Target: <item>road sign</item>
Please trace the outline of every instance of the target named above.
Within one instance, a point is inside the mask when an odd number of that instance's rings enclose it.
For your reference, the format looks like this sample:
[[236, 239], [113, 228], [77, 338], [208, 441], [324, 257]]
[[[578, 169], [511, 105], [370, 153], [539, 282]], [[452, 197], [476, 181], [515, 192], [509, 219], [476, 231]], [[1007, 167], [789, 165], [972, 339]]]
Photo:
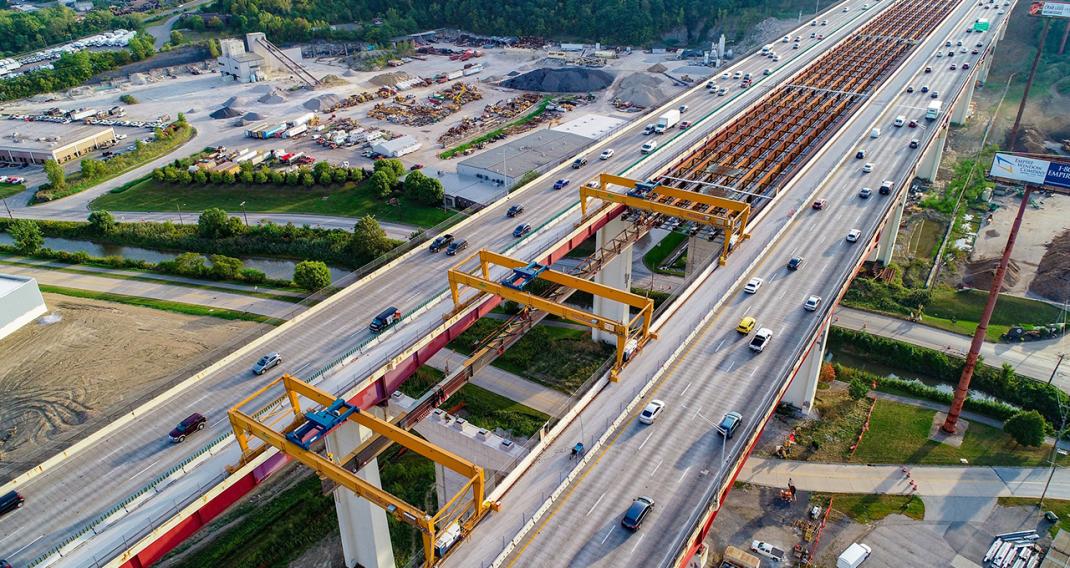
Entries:
[[1070, 3], [1064, 2], [1042, 1], [1033, 1], [1029, 10], [1029, 14], [1033, 16], [1040, 16], [1055, 17], [1070, 18]]
[[990, 172], [990, 176], [1007, 180], [1056, 188], [1070, 189], [1070, 163], [1058, 162], [1004, 153], [997, 153], [994, 157]]

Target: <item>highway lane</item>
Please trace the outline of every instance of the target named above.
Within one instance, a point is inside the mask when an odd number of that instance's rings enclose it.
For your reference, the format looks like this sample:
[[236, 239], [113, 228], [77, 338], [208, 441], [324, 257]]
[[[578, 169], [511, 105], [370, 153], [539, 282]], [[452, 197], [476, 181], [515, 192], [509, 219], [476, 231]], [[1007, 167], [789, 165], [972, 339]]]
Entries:
[[[284, 371], [304, 376], [368, 338], [366, 327], [372, 316], [387, 305], [395, 305], [406, 311], [416, 307], [445, 288], [445, 272], [455, 259], [420, 251], [374, 280], [361, 283], [344, 292], [347, 296], [333, 306], [291, 326], [265, 346], [223, 367], [150, 414], [141, 417], [60, 464], [19, 487], [27, 497], [26, 507], [17, 514], [0, 519], [0, 550], [22, 550], [11, 560], [23, 562], [36, 557], [126, 496], [134, 493], [155, 477], [199, 450], [203, 443], [229, 430], [224, 411], [248, 392]], [[554, 191], [545, 183], [527, 187], [496, 206], [487, 215], [458, 234], [477, 246], [501, 250], [515, 243], [510, 234], [517, 221], [505, 217], [504, 212], [512, 203], [523, 201], [528, 210], [522, 220], [537, 227], [576, 202], [573, 191]], [[700, 87], [683, 101], [691, 107], [687, 119], [720, 110], [700, 126], [680, 134], [677, 146], [689, 143], [766, 92], [772, 83], [811, 59], [819, 50], [805, 49], [820, 44], [804, 35], [803, 49], [784, 51], [783, 71], [734, 96], [714, 97]], [[578, 185], [603, 170], [619, 171], [639, 160], [638, 147], [650, 138], [638, 133], [648, 119], [643, 119], [610, 144], [617, 154], [605, 163], [594, 159], [585, 169], [563, 171]], [[378, 366], [386, 354], [433, 326], [439, 313], [434, 313], [407, 327], [343, 370], [352, 375]], [[208, 428], [179, 447], [166, 443], [166, 432], [177, 422], [195, 410], [208, 416]], [[284, 355], [285, 367], [257, 379], [247, 369], [262, 351], [277, 350]], [[563, 221], [532, 240], [527, 256], [533, 256], [544, 246], [567, 231], [571, 224]], [[853, 19], [852, 28], [875, 12], [866, 13], [829, 14], [830, 25], [817, 27], [829, 33]], [[649, 157], [637, 171], [650, 171], [674, 158], [667, 147]], [[731, 68], [752, 72], [757, 78], [770, 60], [754, 56]], [[202, 465], [213, 477], [222, 471], [220, 463], [234, 463], [218, 457]], [[170, 505], [184, 503], [191, 495], [172, 495], [184, 486], [167, 489]], [[601, 150], [597, 146], [587, 154], [594, 156]], [[660, 137], [664, 146], [671, 135]], [[334, 384], [345, 384], [340, 376]]]
[[[897, 114], [919, 119], [928, 100], [904, 92], [906, 86], [923, 80], [944, 93], [963, 82], [965, 74], [934, 65], [933, 74], [918, 73], [946, 37], [976, 38], [963, 32], [966, 23], [986, 12], [964, 4], [907, 61], [848, 128], [827, 147], [826, 160], [800, 176], [748, 241], [710, 281], [709, 291], [690, 300], [698, 309], [679, 312], [681, 319], [644, 353], [638, 365], [623, 372], [622, 384], [630, 384], [663, 360], [666, 352], [674, 347], [666, 335], [690, 331], [701, 322], [702, 306], [713, 304], [738, 275], [764, 277], [765, 283], [756, 295], [746, 295], [737, 287], [660, 378], [659, 382], [645, 397], [663, 399], [668, 406], [654, 426], [640, 425], [636, 419], [641, 403], [571, 486], [567, 489], [509, 559], [506, 566], [662, 566], [675, 554], [683, 536], [679, 533], [697, 519], [707, 494], [729, 468], [722, 465], [722, 451], [730, 464], [755, 426], [763, 404], [796, 360], [801, 338], [811, 338], [827, 307], [816, 313], [803, 311], [802, 304], [810, 293], [833, 298], [840, 283], [865, 247], [844, 241], [849, 228], [863, 228], [863, 243], [872, 237], [872, 228], [893, 203], [889, 197], [858, 198], [859, 187], [877, 187], [882, 179], [893, 179], [909, 170], [919, 151], [906, 147], [911, 136], [930, 137], [930, 132], [890, 126]], [[757, 318], [759, 327], [771, 327], [774, 338], [766, 351], [756, 354], [746, 347], [749, 340], [733, 329], [746, 314]], [[657, 504], [640, 531], [632, 534], [619, 526], [625, 510], [637, 495], [652, 496]], [[726, 446], [714, 426], [727, 411], [741, 411], [747, 423]], [[777, 218], [792, 219], [769, 253], [752, 264], [754, 248], [769, 239]], [[876, 167], [872, 174], [863, 174], [853, 149], [864, 143]], [[808, 258], [801, 270], [790, 274], [783, 265], [795, 253]], [[811, 189], [830, 202], [825, 211], [809, 210]], [[882, 136], [874, 141], [866, 137], [873, 125], [882, 127]], [[587, 423], [601, 424], [602, 417], [585, 415]], [[612, 411], [618, 408], [612, 399], [599, 402]], [[512, 491], [530, 490], [524, 483]], [[577, 438], [563, 438], [563, 446]], [[484, 532], [474, 537], [492, 539]], [[462, 559], [475, 566], [472, 556]]]

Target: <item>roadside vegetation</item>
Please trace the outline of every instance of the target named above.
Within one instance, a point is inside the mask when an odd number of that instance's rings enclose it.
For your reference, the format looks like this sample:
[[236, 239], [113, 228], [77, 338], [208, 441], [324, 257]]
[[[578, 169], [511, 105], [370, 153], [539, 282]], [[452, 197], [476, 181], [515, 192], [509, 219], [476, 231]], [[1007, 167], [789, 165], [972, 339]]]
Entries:
[[197, 133], [186, 121], [185, 117], [180, 113], [177, 120], [166, 128], [157, 130], [152, 141], [147, 143], [140, 140], [134, 142], [134, 150], [114, 156], [107, 160], [101, 160], [86, 158], [81, 161], [81, 171], [66, 179], [61, 166], [51, 160], [46, 163], [45, 169], [49, 177], [49, 182], [43, 185], [35, 192], [32, 202], [39, 203], [51, 201], [79, 193], [169, 153], [190, 140]]
[[[1050, 511], [1055, 513], [1059, 517], [1058, 521], [1050, 526], [1048, 530], [1049, 536], [1054, 538], [1060, 529], [1066, 531], [1070, 531], [1070, 500], [1061, 500], [1048, 498], [1044, 500], [1043, 511]], [[1036, 508], [1039, 503], [1039, 499], [1035, 498], [1013, 497], [998, 497], [997, 504], [1002, 507], [1027, 507]]]
[[23, 192], [26, 188], [24, 184], [0, 184], [0, 199], [5, 199]]
[[97, 33], [110, 31], [120, 28], [131, 30], [141, 30], [140, 18], [135, 15], [116, 16], [108, 9], [94, 9], [82, 15], [72, 9], [60, 5], [47, 7], [31, 12], [24, 12], [12, 10], [0, 10], [0, 55], [6, 57], [44, 48]]
[[669, 255], [688, 240], [688, 235], [676, 231], [672, 231], [667, 235], [656, 245], [649, 250], [643, 257], [643, 262], [646, 267], [653, 272], [660, 274], [674, 275], [681, 276], [684, 274], [684, 267], [677, 267], [675, 263], [672, 267], [663, 268], [662, 264]]
[[162, 310], [196, 316], [207, 316], [230, 320], [237, 320], [250, 321], [275, 325], [280, 325], [284, 321], [274, 318], [258, 314], [170, 301], [77, 289], [39, 284], [40, 292], [59, 294], [74, 297], [107, 301]]
[[900, 514], [915, 520], [920, 520], [924, 518], [925, 509], [923, 501], [918, 496], [867, 494], [839, 494], [813, 493], [810, 498], [811, 504], [827, 508], [831, 499], [833, 513], [839, 513], [859, 523], [868, 524], [879, 521], [892, 514]]
[[[126, 49], [111, 51], [102, 51], [92, 52], [85, 50], [74, 53], [65, 53], [58, 59], [52, 62], [53, 69], [41, 69], [16, 77], [0, 80], [0, 101], [14, 100], [52, 91], [59, 91], [82, 85], [95, 75], [150, 56], [154, 53], [153, 37], [138, 33], [130, 42]], [[26, 31], [40, 29], [31, 24], [20, 33], [10, 34], [18, 37], [27, 37]], [[8, 11], [0, 11], [0, 28], [4, 27], [4, 17], [8, 15]], [[40, 39], [33, 39], [31, 43], [39, 43]]]

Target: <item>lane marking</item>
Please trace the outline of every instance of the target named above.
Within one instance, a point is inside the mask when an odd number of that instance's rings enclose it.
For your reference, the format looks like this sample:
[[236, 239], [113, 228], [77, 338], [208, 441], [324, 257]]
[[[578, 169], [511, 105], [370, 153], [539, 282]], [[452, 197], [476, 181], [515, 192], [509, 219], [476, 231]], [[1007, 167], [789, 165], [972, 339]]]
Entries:
[[585, 516], [589, 516], [599, 504], [602, 500], [604, 497], [606, 493], [604, 491], [588, 511]]
[[144, 473], [153, 466], [161, 460], [159, 459], [158, 459], [147, 466], [129, 478], [131, 479], [135, 478]]
[[20, 552], [45, 537], [44, 533], [42, 535], [20, 548], [11, 553], [11, 557], [16, 556]]
[[721, 348], [727, 340], [727, 338], [725, 338], [721, 340], [721, 341], [714, 350], [715, 353], [721, 349]]
[[653, 477], [656, 472], [660, 467], [665, 459], [659, 459], [659, 460], [651, 472], [650, 476]]
[[601, 541], [600, 544], [604, 544], [608, 539], [609, 537], [613, 532], [615, 528], [615, 526], [611, 526], [609, 530], [607, 532], [605, 536]]
[[640, 536], [636, 541], [632, 548], [631, 547], [631, 552], [634, 552], [635, 550], [641, 542], [643, 538], [644, 536], [645, 538], [645, 533], [640, 535]]
[[685, 469], [678, 480], [678, 483], [682, 482], [684, 478], [687, 474], [691, 468], [691, 466], [689, 466], [689, 467]]
[[692, 382], [689, 382], [681, 392], [679, 396], [682, 398], [692, 385]]
[[637, 449], [637, 451], [642, 449], [652, 436], [654, 432], [652, 430], [639, 446]]

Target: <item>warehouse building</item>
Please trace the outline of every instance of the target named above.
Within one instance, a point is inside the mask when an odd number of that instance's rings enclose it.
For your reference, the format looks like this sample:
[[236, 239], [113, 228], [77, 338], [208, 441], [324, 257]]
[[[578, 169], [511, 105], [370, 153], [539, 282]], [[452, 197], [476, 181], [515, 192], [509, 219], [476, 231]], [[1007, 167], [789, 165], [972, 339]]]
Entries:
[[35, 279], [18, 276], [0, 274], [0, 339], [9, 335], [47, 311], [45, 304], [37, 283]]
[[374, 143], [371, 147], [372, 151], [378, 154], [392, 158], [396, 158], [416, 151], [422, 146], [412, 135], [404, 135], [390, 140], [385, 140]]
[[99, 148], [111, 146], [115, 141], [115, 134], [112, 127], [95, 126], [81, 126], [69, 124], [42, 122], [22, 122], [10, 121], [0, 121], [0, 161], [39, 164], [51, 158], [61, 163], [80, 157]]
[[511, 187], [522, 177], [529, 172], [541, 173], [571, 158], [581, 150], [592, 143], [592, 139], [572, 133], [555, 130], [539, 130], [511, 142], [493, 147], [486, 151], [458, 162], [457, 173], [463, 176], [470, 176], [499, 185]]

